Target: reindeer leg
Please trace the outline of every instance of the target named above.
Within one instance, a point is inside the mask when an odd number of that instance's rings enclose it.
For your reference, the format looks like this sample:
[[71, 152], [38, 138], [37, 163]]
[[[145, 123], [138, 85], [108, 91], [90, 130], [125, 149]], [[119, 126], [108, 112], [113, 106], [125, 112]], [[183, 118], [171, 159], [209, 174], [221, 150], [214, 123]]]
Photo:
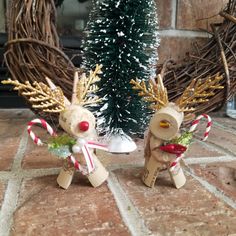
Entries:
[[75, 170], [74, 166], [70, 163], [69, 164], [68, 160], [65, 160], [62, 168], [57, 178], [57, 182], [59, 185], [61, 187], [65, 189], [69, 189], [68, 188], [70, 185], [72, 181]]
[[94, 171], [87, 175], [88, 179], [93, 187], [97, 187], [101, 185], [107, 179], [109, 174], [108, 172], [99, 160], [95, 154], [93, 154], [93, 158], [95, 166], [95, 167]]
[[168, 169], [170, 176], [176, 188], [178, 189], [184, 186], [186, 182], [186, 178], [184, 174], [183, 170], [180, 164], [181, 163], [177, 163], [177, 164], [174, 170], [170, 171], [172, 170]]
[[149, 187], [154, 187], [155, 183], [157, 177], [159, 172], [163, 169], [163, 163], [162, 163], [158, 161], [152, 156], [150, 156], [149, 160], [145, 162], [144, 172], [142, 178], [143, 183]]

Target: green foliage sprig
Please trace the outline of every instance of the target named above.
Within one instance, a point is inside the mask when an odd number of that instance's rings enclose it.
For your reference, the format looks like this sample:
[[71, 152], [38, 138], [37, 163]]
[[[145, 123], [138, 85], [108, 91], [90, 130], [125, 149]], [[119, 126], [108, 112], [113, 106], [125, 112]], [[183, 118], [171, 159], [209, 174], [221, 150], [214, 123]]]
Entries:
[[168, 143], [175, 144], [180, 144], [187, 147], [191, 144], [193, 136], [193, 133], [188, 131], [185, 132], [179, 137], [173, 139], [168, 142]]
[[66, 134], [62, 134], [64, 135], [53, 137], [51, 137], [48, 142], [48, 146], [51, 148], [60, 148], [62, 146], [69, 146], [71, 148], [76, 142], [76, 140], [68, 135]]

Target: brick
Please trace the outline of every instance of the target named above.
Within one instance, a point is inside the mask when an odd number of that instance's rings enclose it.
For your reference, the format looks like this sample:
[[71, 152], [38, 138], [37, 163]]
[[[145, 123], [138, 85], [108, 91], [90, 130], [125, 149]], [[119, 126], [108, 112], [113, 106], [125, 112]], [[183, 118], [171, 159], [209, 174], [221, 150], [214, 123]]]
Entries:
[[[226, 130], [226, 129], [219, 127], [213, 126], [210, 132], [209, 136], [207, 140], [207, 143], [211, 143], [220, 147], [226, 150], [227, 151], [232, 153], [232, 154], [236, 152], [236, 132], [235, 134]], [[203, 123], [198, 126], [198, 131], [199, 129], [198, 136], [199, 134], [201, 138], [205, 129], [205, 124], [203, 124]]]
[[159, 21], [159, 27], [160, 29], [164, 29], [171, 28], [171, 23], [172, 7], [171, 2], [173, 1], [169, 0], [162, 1], [160, 0], [156, 0], [157, 10], [158, 17]]
[[27, 122], [34, 117], [35, 117], [35, 116], [31, 110], [27, 109], [0, 109], [1, 114], [0, 119], [1, 120], [19, 119], [23, 119]]
[[161, 46], [158, 49], [159, 56], [159, 60], [158, 63], [161, 63], [168, 59], [170, 59], [174, 60], [178, 62], [184, 60], [189, 60], [189, 58], [185, 56], [187, 55], [185, 54], [194, 54], [195, 50], [194, 46], [192, 46], [198, 44], [200, 49], [200, 45], [202, 45], [208, 39], [198, 38], [178, 37], [170, 37], [162, 36], [161, 39], [161, 43], [160, 41]]
[[141, 181], [141, 175], [142, 169], [137, 168], [135, 169], [117, 170], [115, 173], [123, 189], [137, 209], [147, 228], [155, 235], [218, 235], [216, 236], [228, 235], [236, 232], [236, 227], [235, 223], [236, 217], [236, 211], [222, 202], [212, 194], [205, 189], [195, 180], [188, 176], [186, 186], [178, 190], [173, 187], [169, 177], [167, 171], [161, 173], [158, 179], [155, 187], [151, 189], [143, 185]]
[[24, 130], [26, 126], [24, 120], [0, 120], [0, 170], [8, 170], [10, 169], [14, 159], [14, 157], [18, 149], [19, 143]]
[[219, 117], [213, 117], [213, 123], [217, 123], [221, 126], [225, 127], [229, 129], [233, 129], [231, 130], [234, 131], [236, 135], [236, 119], [224, 117], [225, 118]]
[[235, 176], [236, 170], [236, 161], [232, 162], [227, 162], [221, 163], [194, 165], [190, 166], [194, 169], [196, 175], [197, 175], [203, 178], [226, 194], [227, 196], [236, 201], [236, 190], [235, 192], [236, 186], [236, 180]]
[[[137, 150], [128, 154], [114, 154], [102, 151], [97, 150], [97, 153], [100, 159], [104, 165], [108, 167], [116, 166], [128, 165], [132, 166], [139, 165], [144, 165], [144, 139], [136, 139], [135, 141], [137, 145]], [[185, 155], [185, 158], [210, 157], [221, 156], [225, 155], [219, 151], [212, 149], [207, 148], [206, 146], [201, 143], [195, 142], [190, 145], [190, 146], [188, 150]]]
[[[49, 168], [58, 167], [62, 166], [62, 161], [55, 156], [51, 154], [47, 151], [47, 146], [36, 146], [30, 138], [22, 163], [22, 168], [26, 169], [30, 169]], [[136, 139], [137, 150], [133, 152], [125, 154], [115, 154], [97, 150], [97, 154], [102, 163], [106, 166], [123, 165], [127, 165], [140, 164], [144, 162], [143, 150], [144, 144], [144, 139]], [[44, 130], [39, 127], [34, 127], [33, 130], [36, 135], [43, 141], [48, 141], [49, 135]]]
[[22, 168], [25, 169], [33, 169], [48, 168], [61, 167], [62, 165], [62, 160], [61, 160], [55, 156], [49, 153], [46, 146], [36, 146], [35, 144], [31, 143], [29, 143], [24, 158], [22, 161]]
[[185, 155], [186, 158], [191, 157], [191, 158], [200, 157], [211, 157], [213, 158], [217, 156], [223, 156], [224, 154], [219, 151], [212, 148], [208, 148], [202, 143], [195, 142], [190, 145], [188, 150]]
[[210, 24], [213, 23], [220, 23], [224, 20], [223, 19], [222, 17], [218, 16], [218, 14], [224, 7], [228, 1], [229, 0], [213, 0], [209, 1], [199, 0], [180, 0], [179, 2], [178, 0], [177, 19], [177, 28], [180, 29], [186, 29], [191, 30], [202, 29], [211, 30], [210, 28]]
[[11, 235], [41, 235], [45, 236], [58, 235], [89, 235], [93, 236], [98, 235], [109, 235], [114, 236], [119, 235], [126, 236], [130, 235], [122, 220], [113, 197], [106, 184], [104, 184], [100, 187], [95, 189], [90, 186], [87, 179], [83, 177], [79, 180], [75, 177], [72, 185], [65, 191], [56, 186], [56, 176], [48, 176], [29, 180], [24, 180], [22, 187], [18, 207], [14, 215], [14, 226], [13, 224]]
[[134, 152], [121, 154], [115, 154], [97, 150], [97, 155], [98, 153], [99, 158], [105, 166], [109, 166], [108, 167], [116, 165], [139, 165], [144, 163], [144, 139], [136, 139], [134, 140], [137, 146], [137, 148]]
[[[58, 167], [62, 166], [62, 160], [61, 160], [47, 151], [47, 145], [39, 146], [36, 145], [30, 137], [28, 143], [28, 144], [24, 157], [22, 161], [22, 168], [25, 169], [32, 169], [47, 168], [51, 168]], [[33, 127], [33, 132], [44, 142], [46, 142], [50, 137], [46, 130], [41, 128], [42, 127]]]
[[0, 181], [0, 210], [1, 208], [4, 197], [5, 193], [5, 188], [6, 186], [4, 185], [6, 184]]

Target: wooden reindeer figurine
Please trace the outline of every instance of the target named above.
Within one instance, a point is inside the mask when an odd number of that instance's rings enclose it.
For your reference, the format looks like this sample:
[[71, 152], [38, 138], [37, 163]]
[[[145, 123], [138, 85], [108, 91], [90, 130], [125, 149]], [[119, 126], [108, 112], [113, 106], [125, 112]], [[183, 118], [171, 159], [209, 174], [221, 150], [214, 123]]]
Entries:
[[[94, 148], [98, 148], [106, 150], [106, 146], [96, 143], [97, 137], [95, 127], [96, 122], [93, 114], [83, 106], [89, 104], [95, 103], [100, 100], [96, 97], [87, 97], [87, 95], [95, 92], [98, 88], [93, 84], [100, 79], [97, 74], [101, 73], [101, 66], [97, 65], [94, 72], [91, 71], [88, 78], [83, 74], [79, 81], [77, 70], [75, 73], [72, 99], [71, 104], [64, 96], [62, 90], [54, 85], [50, 79], [46, 78], [49, 85], [49, 87], [45, 84], [35, 82], [32, 86], [29, 82], [21, 83], [17, 81], [7, 80], [2, 82], [6, 84], [11, 84], [15, 86], [14, 90], [17, 90], [32, 103], [32, 108], [40, 109], [46, 112], [59, 112], [59, 124], [71, 138], [65, 137], [55, 137], [52, 142], [48, 145], [49, 149], [60, 157], [65, 159], [64, 164], [57, 179], [58, 184], [63, 188], [66, 189], [70, 186], [74, 173], [76, 169], [80, 170], [87, 177], [94, 188], [102, 184], [108, 177], [108, 172], [101, 163], [94, 152]], [[34, 134], [30, 133], [31, 137], [35, 137]]]
[[152, 103], [151, 108], [156, 111], [150, 121], [149, 130], [146, 141], [144, 153], [145, 159], [145, 163], [144, 172], [142, 176], [142, 181], [149, 187], [154, 187], [158, 174], [161, 170], [168, 169], [171, 178], [176, 188], [181, 188], [187, 182], [183, 171], [180, 165], [179, 161], [175, 161], [177, 157], [180, 158], [187, 148], [190, 143], [192, 136], [192, 132], [185, 132], [182, 136], [180, 132], [180, 127], [184, 119], [184, 112], [191, 114], [195, 110], [194, 106], [201, 103], [207, 102], [209, 97], [215, 94], [215, 90], [224, 88], [219, 84], [223, 77], [216, 75], [215, 78], [208, 78], [204, 81], [200, 80], [193, 80], [183, 93], [181, 97], [174, 102], [169, 102], [166, 88], [164, 87], [161, 76], [158, 74], [158, 81], [150, 81], [148, 89], [144, 81], [132, 80], [130, 83], [134, 85], [133, 89], [140, 90], [139, 95], [144, 97], [146, 101]]

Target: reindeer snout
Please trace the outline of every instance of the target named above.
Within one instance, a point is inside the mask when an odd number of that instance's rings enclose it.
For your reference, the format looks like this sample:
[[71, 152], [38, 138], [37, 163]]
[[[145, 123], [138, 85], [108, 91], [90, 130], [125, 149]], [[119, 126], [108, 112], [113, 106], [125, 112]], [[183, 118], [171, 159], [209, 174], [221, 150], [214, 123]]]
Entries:
[[79, 123], [78, 126], [78, 127], [80, 131], [84, 131], [84, 132], [88, 130], [89, 128], [89, 122], [85, 121], [83, 121]]

